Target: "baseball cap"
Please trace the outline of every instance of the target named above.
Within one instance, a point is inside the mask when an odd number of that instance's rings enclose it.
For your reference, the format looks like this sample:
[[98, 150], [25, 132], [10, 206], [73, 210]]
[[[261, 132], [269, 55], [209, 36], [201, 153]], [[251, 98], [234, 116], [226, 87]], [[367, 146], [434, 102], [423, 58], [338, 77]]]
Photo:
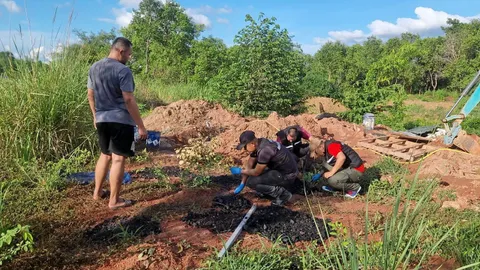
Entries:
[[250, 130], [247, 130], [241, 133], [240, 138], [239, 140], [240, 142], [235, 149], [240, 150], [245, 147], [245, 145], [249, 143], [255, 139], [255, 134], [254, 132]]

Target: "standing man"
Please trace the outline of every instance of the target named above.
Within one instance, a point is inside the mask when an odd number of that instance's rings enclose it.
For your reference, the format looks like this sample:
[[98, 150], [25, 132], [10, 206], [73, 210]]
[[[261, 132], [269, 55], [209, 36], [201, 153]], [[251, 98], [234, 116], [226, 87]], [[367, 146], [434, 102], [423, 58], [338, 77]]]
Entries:
[[292, 195], [287, 189], [293, 184], [299, 172], [293, 156], [286, 148], [279, 143], [265, 138], [256, 138], [254, 131], [246, 130], [240, 136], [240, 142], [237, 147], [238, 150], [244, 149], [251, 153], [245, 170], [238, 167], [232, 167], [231, 172], [235, 175], [241, 175], [242, 179], [240, 184], [233, 193], [237, 194], [241, 192], [246, 185], [260, 193], [275, 198], [272, 204], [282, 206], [291, 199]]
[[364, 163], [358, 154], [349, 146], [341, 142], [330, 139], [320, 144], [320, 151], [325, 153], [325, 160], [323, 167], [329, 171], [316, 174], [312, 177], [312, 181], [316, 182], [323, 176], [327, 181], [327, 185], [322, 186], [322, 190], [329, 192], [340, 191], [344, 191], [347, 198], [355, 198], [361, 189], [361, 186], [359, 185], [360, 179], [365, 170]]
[[285, 129], [281, 130], [276, 133], [277, 137], [277, 142], [279, 142], [286, 147], [289, 151], [293, 153], [298, 164], [299, 169], [303, 168], [303, 163], [306, 162], [302, 159], [309, 154], [310, 148], [308, 143], [302, 143], [302, 138], [306, 140], [310, 140], [311, 136], [304, 128], [297, 125], [293, 125], [295, 126], [290, 126]]
[[94, 125], [97, 130], [101, 150], [101, 154], [96, 165], [95, 174], [95, 189], [92, 197], [96, 200], [107, 195], [101, 189], [111, 161], [110, 175], [109, 179], [111, 191], [109, 201], [109, 208], [114, 209], [131, 205], [132, 201], [119, 198], [120, 191], [123, 178], [126, 157], [134, 156], [134, 128], [136, 123], [139, 130], [140, 139], [145, 140], [148, 135], [140, 115], [133, 93], [135, 86], [131, 70], [125, 65], [132, 55], [132, 44], [127, 38], [119, 37], [113, 41], [108, 57], [93, 64], [89, 70], [87, 87], [89, 104], [94, 118]]

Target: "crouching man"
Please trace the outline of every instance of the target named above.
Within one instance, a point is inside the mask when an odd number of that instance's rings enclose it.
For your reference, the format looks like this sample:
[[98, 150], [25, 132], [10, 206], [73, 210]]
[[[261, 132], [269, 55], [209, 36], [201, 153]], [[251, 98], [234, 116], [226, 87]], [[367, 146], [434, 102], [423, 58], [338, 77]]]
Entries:
[[329, 139], [325, 141], [320, 146], [319, 152], [324, 152], [325, 158], [323, 166], [328, 172], [316, 174], [312, 178], [313, 181], [317, 181], [323, 176], [326, 180], [327, 184], [321, 187], [326, 192], [343, 191], [348, 198], [355, 198], [361, 190], [361, 186], [359, 185], [360, 179], [365, 170], [364, 163], [358, 154], [349, 146], [341, 142]]
[[306, 156], [310, 152], [309, 143], [302, 143], [302, 138], [306, 140], [310, 140], [311, 135], [302, 127], [296, 125], [294, 126], [290, 126], [283, 130], [278, 131], [276, 135], [277, 135], [277, 141], [281, 143], [290, 151], [294, 154], [297, 160], [298, 160]]
[[238, 150], [244, 149], [251, 153], [245, 169], [237, 167], [232, 167], [231, 172], [235, 175], [241, 175], [241, 184], [235, 189], [234, 193], [237, 194], [241, 192], [246, 185], [261, 194], [269, 196], [274, 198], [271, 204], [282, 206], [291, 199], [292, 195], [287, 189], [292, 186], [299, 172], [295, 160], [293, 156], [284, 146], [277, 142], [264, 138], [256, 138], [254, 131], [247, 130], [242, 133], [240, 137], [240, 142], [237, 147]]

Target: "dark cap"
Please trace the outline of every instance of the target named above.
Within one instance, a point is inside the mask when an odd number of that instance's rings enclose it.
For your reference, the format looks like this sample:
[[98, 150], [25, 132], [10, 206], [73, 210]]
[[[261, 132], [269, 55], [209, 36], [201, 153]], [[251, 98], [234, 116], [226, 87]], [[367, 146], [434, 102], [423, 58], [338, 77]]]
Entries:
[[240, 150], [245, 147], [245, 145], [249, 143], [255, 139], [255, 134], [254, 132], [250, 130], [247, 130], [243, 132], [242, 133], [240, 136], [240, 142], [237, 147], [237, 148], [235, 149]]

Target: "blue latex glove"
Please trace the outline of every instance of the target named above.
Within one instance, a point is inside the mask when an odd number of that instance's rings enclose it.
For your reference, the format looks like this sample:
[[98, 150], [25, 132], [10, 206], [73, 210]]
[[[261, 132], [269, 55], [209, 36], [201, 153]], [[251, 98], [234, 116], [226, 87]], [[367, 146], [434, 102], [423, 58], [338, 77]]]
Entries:
[[245, 186], [242, 182], [234, 191], [234, 194], [238, 194], [242, 191]]
[[311, 179], [314, 183], [315, 182], [319, 180], [322, 176], [322, 175], [318, 173], [314, 175], [313, 175]]
[[241, 174], [241, 168], [239, 167], [231, 167], [230, 170], [233, 175], [237, 175]]

